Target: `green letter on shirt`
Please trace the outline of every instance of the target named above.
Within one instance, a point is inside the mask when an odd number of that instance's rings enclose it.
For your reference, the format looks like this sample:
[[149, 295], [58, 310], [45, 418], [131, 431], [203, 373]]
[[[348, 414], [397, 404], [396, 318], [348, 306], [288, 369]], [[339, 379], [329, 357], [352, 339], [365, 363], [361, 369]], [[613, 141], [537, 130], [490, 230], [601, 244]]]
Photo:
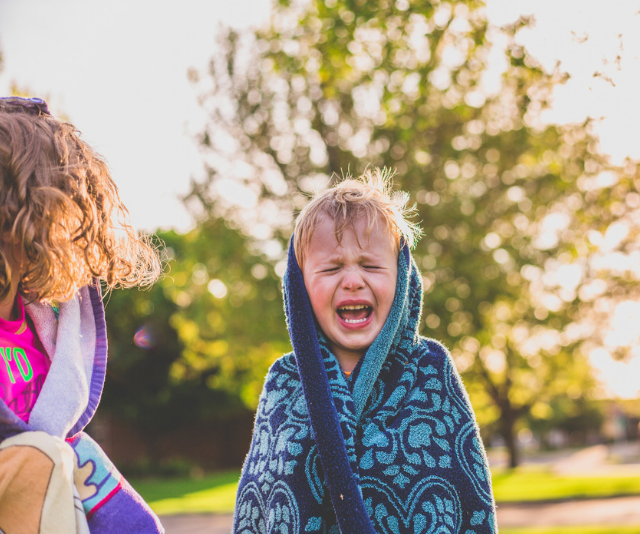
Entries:
[[9, 362], [11, 359], [11, 349], [8, 347], [4, 348], [0, 347], [0, 353], [1, 353], [6, 365], [8, 374], [11, 382], [13, 384], [15, 384], [15, 379], [12, 372]]
[[[23, 349], [19, 348], [14, 348], [13, 352], [13, 356], [21, 375], [25, 382], [28, 382], [33, 376], [33, 371], [29, 361]], [[21, 360], [25, 363], [27, 368], [26, 372]], [[20, 355], [21, 359], [17, 357]]]

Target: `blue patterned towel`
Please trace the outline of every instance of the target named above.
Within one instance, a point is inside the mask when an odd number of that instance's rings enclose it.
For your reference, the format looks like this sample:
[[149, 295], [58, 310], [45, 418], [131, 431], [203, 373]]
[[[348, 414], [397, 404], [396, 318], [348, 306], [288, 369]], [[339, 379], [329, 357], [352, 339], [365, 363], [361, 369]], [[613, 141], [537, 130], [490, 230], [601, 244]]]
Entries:
[[233, 533], [238, 534], [296, 534], [300, 533], [361, 534], [480, 534], [497, 532], [489, 469], [469, 400], [446, 349], [436, 341], [418, 336], [422, 301], [422, 279], [405, 245], [399, 254], [397, 287], [393, 305], [385, 326], [349, 378], [345, 377], [321, 332], [317, 332], [301, 272], [291, 244], [284, 288], [286, 313], [293, 351], [276, 361], [267, 376], [257, 412], [252, 443], [244, 465], [238, 491]]

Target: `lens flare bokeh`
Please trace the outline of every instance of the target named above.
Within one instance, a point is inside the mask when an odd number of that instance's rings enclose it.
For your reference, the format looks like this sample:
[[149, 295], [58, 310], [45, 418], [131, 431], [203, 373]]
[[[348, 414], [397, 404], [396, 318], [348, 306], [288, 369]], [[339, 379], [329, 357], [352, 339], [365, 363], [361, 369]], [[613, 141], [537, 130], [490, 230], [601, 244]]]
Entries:
[[135, 345], [141, 348], [146, 349], [150, 349], [154, 347], [155, 343], [155, 338], [148, 325], [145, 324], [137, 330], [133, 337], [133, 341]]

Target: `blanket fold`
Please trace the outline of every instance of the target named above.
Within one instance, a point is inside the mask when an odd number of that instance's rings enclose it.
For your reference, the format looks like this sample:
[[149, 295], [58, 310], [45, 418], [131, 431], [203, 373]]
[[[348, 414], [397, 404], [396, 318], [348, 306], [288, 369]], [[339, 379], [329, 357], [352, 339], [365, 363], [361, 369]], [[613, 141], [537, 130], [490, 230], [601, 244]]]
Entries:
[[2, 532], [28, 534], [55, 534], [61, 532], [72, 534], [89, 534], [87, 520], [74, 481], [74, 454], [72, 448], [63, 440], [41, 431], [21, 433], [0, 442], [0, 528]]

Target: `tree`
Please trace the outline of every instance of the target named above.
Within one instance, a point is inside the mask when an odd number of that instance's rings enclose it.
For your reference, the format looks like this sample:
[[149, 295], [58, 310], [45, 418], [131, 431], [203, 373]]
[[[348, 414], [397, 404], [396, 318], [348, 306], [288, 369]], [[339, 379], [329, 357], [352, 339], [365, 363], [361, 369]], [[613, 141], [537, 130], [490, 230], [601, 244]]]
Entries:
[[[289, 237], [293, 212], [304, 204], [304, 192], [347, 173], [359, 174], [367, 165], [386, 166], [396, 170], [396, 184], [414, 195], [425, 235], [414, 253], [425, 272], [424, 334], [446, 341], [466, 382], [481, 423], [498, 427], [509, 449], [511, 467], [518, 464], [516, 432], [523, 417], [548, 418], [550, 402], [569, 388], [577, 395], [588, 395], [594, 384], [583, 358], [585, 341], [594, 337], [586, 320], [594, 312], [593, 300], [611, 285], [623, 293], [634, 277], [627, 271], [605, 278], [589, 261], [599, 253], [593, 241], [613, 222], [632, 218], [640, 183], [635, 163], [615, 170], [600, 153], [589, 122], [562, 126], [544, 124], [540, 118], [563, 74], [544, 72], [514, 38], [527, 19], [500, 30], [488, 24], [481, 1], [315, 0], [302, 4], [276, 1], [270, 26], [249, 34], [223, 33], [207, 78], [192, 72], [193, 80], [207, 83], [201, 100], [211, 119], [200, 140], [208, 167], [208, 179], [193, 184], [193, 194], [204, 213], [227, 218], [259, 246]], [[635, 229], [615, 246], [632, 247]], [[502, 65], [502, 73], [490, 68], [495, 63]], [[232, 201], [242, 191], [242, 203]]]
[[183, 236], [172, 231], [157, 234], [163, 243], [167, 274], [149, 290], [114, 291], [107, 297], [106, 314], [109, 327], [110, 356], [109, 373], [104, 395], [104, 404], [109, 412], [137, 425], [149, 434], [166, 431], [186, 423], [201, 424], [216, 418], [239, 414], [254, 408], [268, 367], [279, 356], [290, 349], [279, 291], [280, 280], [264, 258], [247, 250], [243, 237], [220, 220], [210, 219]]

